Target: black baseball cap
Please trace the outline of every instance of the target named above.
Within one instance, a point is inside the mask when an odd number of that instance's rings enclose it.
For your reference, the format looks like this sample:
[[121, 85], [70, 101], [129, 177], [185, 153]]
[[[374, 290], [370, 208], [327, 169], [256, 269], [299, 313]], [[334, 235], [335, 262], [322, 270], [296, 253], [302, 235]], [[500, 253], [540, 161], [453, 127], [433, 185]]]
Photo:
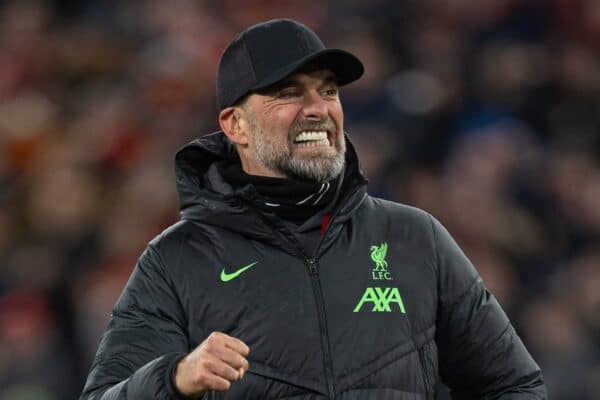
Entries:
[[365, 70], [362, 63], [355, 55], [340, 49], [327, 49], [318, 36], [305, 25], [290, 19], [275, 19], [251, 26], [234, 38], [224, 51], [219, 62], [217, 73], [217, 104], [220, 110], [232, 106], [249, 93], [276, 83], [310, 62], [315, 61], [332, 70], [336, 76], [337, 84], [341, 86], [352, 82], [360, 78]]

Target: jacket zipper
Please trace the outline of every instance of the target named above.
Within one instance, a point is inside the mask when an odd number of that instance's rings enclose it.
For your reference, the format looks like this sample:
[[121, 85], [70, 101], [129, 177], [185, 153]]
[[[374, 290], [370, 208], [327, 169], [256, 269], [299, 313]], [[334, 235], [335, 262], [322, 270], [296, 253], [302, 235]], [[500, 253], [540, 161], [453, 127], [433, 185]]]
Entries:
[[327, 329], [327, 324], [325, 316], [325, 309], [321, 287], [315, 258], [308, 258], [306, 261], [308, 268], [318, 309], [317, 311], [320, 329], [322, 350], [327, 388], [329, 399], [335, 399], [335, 392], [332, 360], [329, 342], [329, 337]]
[[[335, 399], [335, 392], [332, 357], [331, 355], [327, 325], [325, 307], [317, 267], [317, 256], [324, 239], [327, 235], [333, 222], [339, 213], [340, 209], [338, 208], [331, 217], [329, 223], [326, 228], [313, 253], [312, 257], [305, 259], [308, 267], [314, 294], [317, 305], [317, 311], [319, 322], [322, 346], [322, 350], [325, 372], [325, 376], [329, 399]], [[354, 195], [358, 189], [354, 189], [348, 196]], [[304, 254], [301, 250], [299, 254]]]
[[[317, 246], [312, 257], [307, 257], [301, 247], [294, 241], [284, 236], [284, 240], [293, 245], [298, 253], [306, 262], [311, 280], [313, 291], [317, 305], [317, 312], [320, 330], [322, 351], [327, 389], [329, 399], [335, 399], [335, 391], [332, 359], [330, 349], [325, 310], [322, 291], [318, 274], [317, 263], [317, 255], [320, 249], [321, 245], [329, 230], [335, 217], [339, 214], [339, 209], [331, 216], [330, 221]], [[260, 218], [273, 228], [273, 224], [268, 218], [264, 216], [260, 210], [255, 207], [249, 201], [249, 205], [257, 210]], [[348, 196], [352, 196], [359, 189], [354, 189]]]
[[[299, 245], [290, 238], [283, 236], [284, 240], [294, 246], [298, 256], [305, 260], [308, 269], [314, 295], [317, 306], [317, 313], [320, 331], [321, 345], [321, 350], [325, 372], [325, 378], [327, 389], [327, 394], [329, 399], [335, 399], [335, 389], [333, 381], [333, 369], [328, 337], [325, 315], [325, 308], [317, 269], [316, 256], [323, 238], [322, 237], [312, 257], [308, 257]], [[259, 213], [260, 217], [269, 225], [273, 227], [273, 225], [268, 219]], [[324, 238], [327, 230], [323, 236]]]

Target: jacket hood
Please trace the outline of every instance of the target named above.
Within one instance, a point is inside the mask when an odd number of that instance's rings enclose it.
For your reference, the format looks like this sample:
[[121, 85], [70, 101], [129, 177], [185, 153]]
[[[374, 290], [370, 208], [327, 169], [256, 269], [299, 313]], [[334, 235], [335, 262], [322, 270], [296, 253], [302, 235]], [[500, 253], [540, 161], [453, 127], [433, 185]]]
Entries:
[[[231, 144], [222, 131], [217, 131], [194, 140], [179, 150], [175, 157], [175, 171], [181, 218], [185, 220], [201, 221], [211, 225], [222, 226], [254, 236], [272, 236], [273, 228], [265, 225], [264, 218], [251, 204], [256, 200], [257, 192], [251, 184], [237, 190], [223, 180], [216, 167], [219, 162], [238, 162], [239, 158], [235, 146]], [[344, 196], [337, 203], [338, 210], [337, 214], [341, 220], [347, 217], [365, 195], [367, 182], [362, 173], [354, 146], [346, 134], [346, 161], [340, 195]]]

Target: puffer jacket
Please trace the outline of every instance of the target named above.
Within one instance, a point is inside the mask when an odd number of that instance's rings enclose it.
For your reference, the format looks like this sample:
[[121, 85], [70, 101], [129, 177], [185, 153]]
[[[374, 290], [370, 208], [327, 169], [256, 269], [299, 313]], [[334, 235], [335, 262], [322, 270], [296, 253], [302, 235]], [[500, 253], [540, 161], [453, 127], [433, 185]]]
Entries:
[[141, 256], [123, 292], [116, 303], [80, 400], [139, 399], [181, 399], [170, 379], [176, 363], [215, 330], [242, 339], [250, 348], [248, 373], [226, 392], [206, 392], [204, 399], [269, 399], [410, 400], [433, 399], [439, 378], [449, 386], [455, 399], [545, 399], [547, 395], [540, 371], [494, 297], [486, 289], [475, 269], [440, 223], [421, 210], [369, 196], [351, 142], [347, 154], [347, 165], [333, 216], [315, 251], [308, 255], [289, 228], [273, 215], [255, 208], [256, 194], [251, 185], [236, 190], [218, 178], [214, 163], [238, 157], [221, 132], [201, 137], [185, 147], [176, 155], [176, 173], [182, 220], [154, 239]]

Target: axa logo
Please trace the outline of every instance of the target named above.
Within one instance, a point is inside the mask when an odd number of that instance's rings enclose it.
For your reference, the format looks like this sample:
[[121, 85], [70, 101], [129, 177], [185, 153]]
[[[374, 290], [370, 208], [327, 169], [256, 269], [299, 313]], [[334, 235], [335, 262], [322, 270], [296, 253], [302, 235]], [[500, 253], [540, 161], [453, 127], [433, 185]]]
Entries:
[[376, 287], [367, 287], [362, 297], [352, 312], [359, 312], [365, 303], [369, 303], [369, 306], [372, 312], [391, 312], [397, 308], [402, 314], [406, 314], [405, 307], [398, 288], [392, 288], [388, 287], [384, 288]]
[[372, 271], [372, 280], [392, 280], [391, 273], [387, 271], [388, 264], [385, 259], [387, 254], [388, 246], [385, 241], [378, 246], [372, 245], [370, 249], [371, 251], [371, 260], [375, 263], [375, 267]]

